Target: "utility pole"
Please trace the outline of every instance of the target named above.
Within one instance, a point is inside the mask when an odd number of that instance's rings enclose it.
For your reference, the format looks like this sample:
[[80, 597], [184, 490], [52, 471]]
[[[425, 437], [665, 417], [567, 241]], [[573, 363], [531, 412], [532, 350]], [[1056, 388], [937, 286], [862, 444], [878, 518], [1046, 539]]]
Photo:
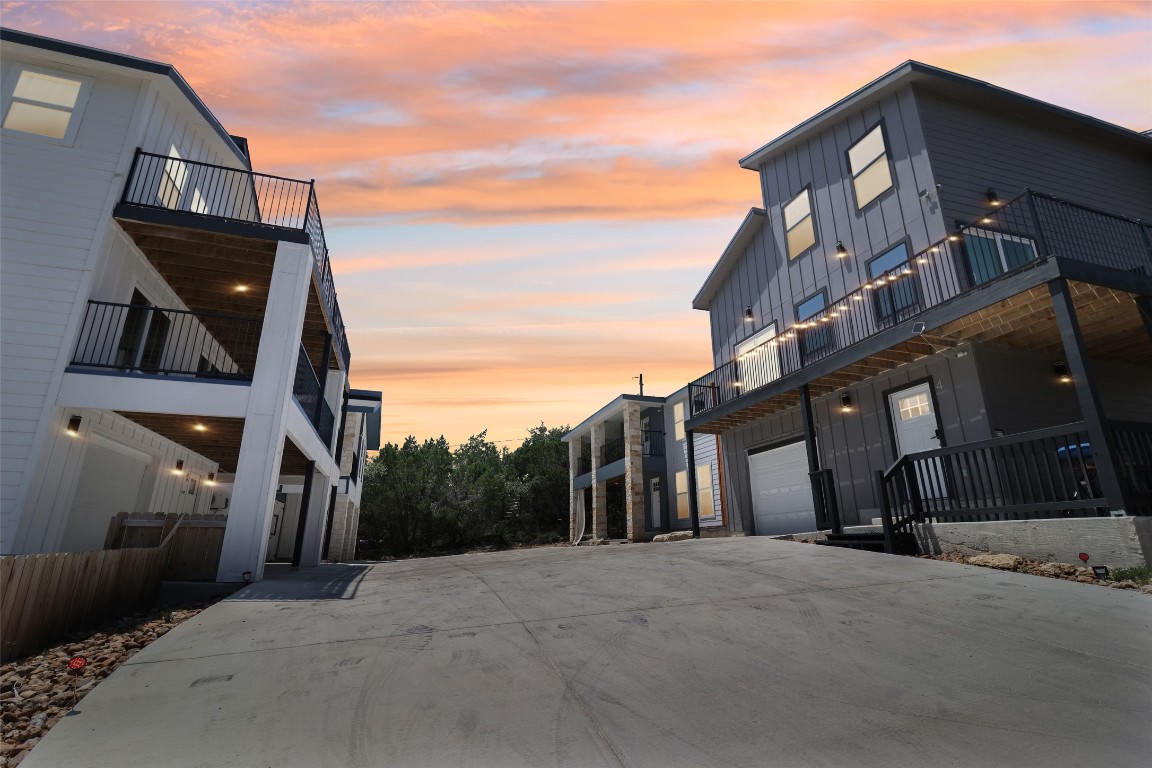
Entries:
[[639, 395], [642, 396], [644, 395], [644, 384], [643, 375], [642, 373], [637, 377], [633, 377], [635, 381], [637, 378], [639, 381]]

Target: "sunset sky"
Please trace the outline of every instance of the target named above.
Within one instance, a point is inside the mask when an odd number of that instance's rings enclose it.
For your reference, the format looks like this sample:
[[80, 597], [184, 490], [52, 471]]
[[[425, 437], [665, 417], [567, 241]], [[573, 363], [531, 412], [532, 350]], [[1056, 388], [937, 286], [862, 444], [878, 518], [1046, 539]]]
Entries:
[[249, 137], [255, 171], [315, 180], [353, 354], [352, 387], [383, 390], [383, 439], [445, 435], [453, 444], [487, 428], [490, 438], [515, 448], [529, 426], [575, 424], [622, 392], [635, 392], [633, 377], [643, 371], [647, 394], [668, 394], [712, 368], [706, 317], [689, 303], [749, 207], [760, 204], [757, 176], [738, 168], [737, 159], [906, 59], [918, 59], [1138, 130], [1152, 129], [1152, 3], [1065, 2], [741, 3], [559, 3], [3, 2], [4, 26], [172, 63], [232, 133]]

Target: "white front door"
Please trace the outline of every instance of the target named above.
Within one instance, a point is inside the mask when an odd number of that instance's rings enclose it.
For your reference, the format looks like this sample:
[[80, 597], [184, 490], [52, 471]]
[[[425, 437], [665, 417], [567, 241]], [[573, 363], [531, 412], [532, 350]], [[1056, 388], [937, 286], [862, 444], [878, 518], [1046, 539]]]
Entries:
[[652, 477], [649, 482], [649, 500], [648, 504], [649, 516], [649, 529], [654, 530], [659, 529], [661, 522], [661, 481], [660, 477]]
[[[896, 454], [900, 456], [941, 448], [941, 427], [931, 395], [931, 386], [928, 381], [888, 395], [896, 443]], [[919, 468], [918, 477], [921, 490], [926, 497], [939, 498], [947, 496], [944, 475], [939, 458]]]

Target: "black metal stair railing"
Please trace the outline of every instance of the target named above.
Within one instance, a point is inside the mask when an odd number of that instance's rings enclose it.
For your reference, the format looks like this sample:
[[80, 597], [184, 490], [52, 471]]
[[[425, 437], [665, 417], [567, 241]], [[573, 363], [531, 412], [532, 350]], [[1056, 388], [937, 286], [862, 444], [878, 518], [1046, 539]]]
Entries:
[[1050, 255], [1152, 276], [1152, 228], [1144, 222], [1099, 211], [1046, 195], [1028, 191], [954, 232], [839, 299], [814, 316], [785, 328], [777, 335], [689, 384], [691, 415], [695, 417], [856, 344], [988, 282], [1023, 269]]
[[241, 168], [234, 168], [151, 153], [137, 149], [131, 170], [122, 194], [121, 203], [147, 208], [173, 211], [277, 229], [307, 233], [319, 287], [318, 291], [332, 327], [333, 342], [347, 371], [350, 360], [345, 328], [337, 299], [325, 236], [313, 182], [257, 173]]
[[258, 318], [96, 301], [88, 301], [70, 366], [215, 379], [250, 380], [254, 371], [263, 320]]
[[293, 387], [293, 394], [296, 400], [326, 446], [331, 444], [335, 419], [335, 415], [324, 398], [324, 390], [304, 347], [300, 346]]

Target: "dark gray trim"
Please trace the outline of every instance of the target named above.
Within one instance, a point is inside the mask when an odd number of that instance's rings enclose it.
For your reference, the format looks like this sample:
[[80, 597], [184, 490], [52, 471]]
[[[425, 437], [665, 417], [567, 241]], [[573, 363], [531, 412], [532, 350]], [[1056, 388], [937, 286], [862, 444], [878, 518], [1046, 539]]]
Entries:
[[[784, 250], [787, 264], [791, 264], [812, 253], [822, 244], [818, 223], [816, 217], [816, 200], [812, 183], [808, 183], [802, 187], [800, 191], [793, 195], [780, 205], [780, 217], [784, 238]], [[813, 243], [795, 256], [789, 252], [788, 239], [788, 233], [793, 227], [789, 227], [784, 209], [799, 198], [803, 194], [807, 194], [810, 212], [808, 218], [811, 219], [813, 232], [815, 239]]]
[[309, 460], [306, 464], [302, 492], [301, 504], [298, 517], [292, 561], [292, 567], [297, 568], [301, 566], [306, 524], [315, 468], [315, 462]]
[[199, 230], [264, 240], [310, 244], [310, 237], [306, 231], [278, 227], [266, 224], [219, 218], [187, 212], [164, 209], [127, 203], [118, 203], [112, 212], [115, 218], [187, 229]]
[[1065, 278], [1152, 297], [1152, 276], [1092, 264], [1079, 260], [1056, 256], [1052, 257], [1056, 264], [1059, 275]]
[[[896, 193], [898, 186], [898, 180], [891, 154], [885, 118], [881, 116], [878, 121], [864, 131], [859, 138], [845, 149], [843, 153], [846, 168], [848, 172], [844, 179], [851, 191], [856, 213], [863, 213], [865, 209], [879, 202], [891, 193]], [[891, 186], [863, 205], [860, 204], [856, 194], [855, 180], [860, 174], [853, 171], [849, 152], [873, 131], [876, 127], [880, 127], [884, 149], [884, 155], [888, 165], [891, 181]], [[876, 163], [871, 163], [868, 168]]]
[[696, 482], [696, 471], [694, 445], [694, 433], [686, 428], [685, 433], [686, 441], [687, 477], [688, 485], [690, 522], [693, 538], [700, 538], [700, 526], [697, 483]]
[[17, 44], [137, 70], [168, 77], [191, 103], [247, 169], [252, 170], [246, 146], [242, 149], [173, 66], [167, 64], [24, 32], [9, 28], [0, 28], [0, 41]]
[[[755, 207], [750, 209], [705, 280], [692, 302], [693, 309], [708, 310], [711, 298], [717, 285], [727, 276], [733, 263], [744, 255], [736, 252], [745, 249], [752, 236], [762, 228], [768, 215], [765, 209]], [[754, 230], [751, 225], [757, 217], [761, 218]]]

